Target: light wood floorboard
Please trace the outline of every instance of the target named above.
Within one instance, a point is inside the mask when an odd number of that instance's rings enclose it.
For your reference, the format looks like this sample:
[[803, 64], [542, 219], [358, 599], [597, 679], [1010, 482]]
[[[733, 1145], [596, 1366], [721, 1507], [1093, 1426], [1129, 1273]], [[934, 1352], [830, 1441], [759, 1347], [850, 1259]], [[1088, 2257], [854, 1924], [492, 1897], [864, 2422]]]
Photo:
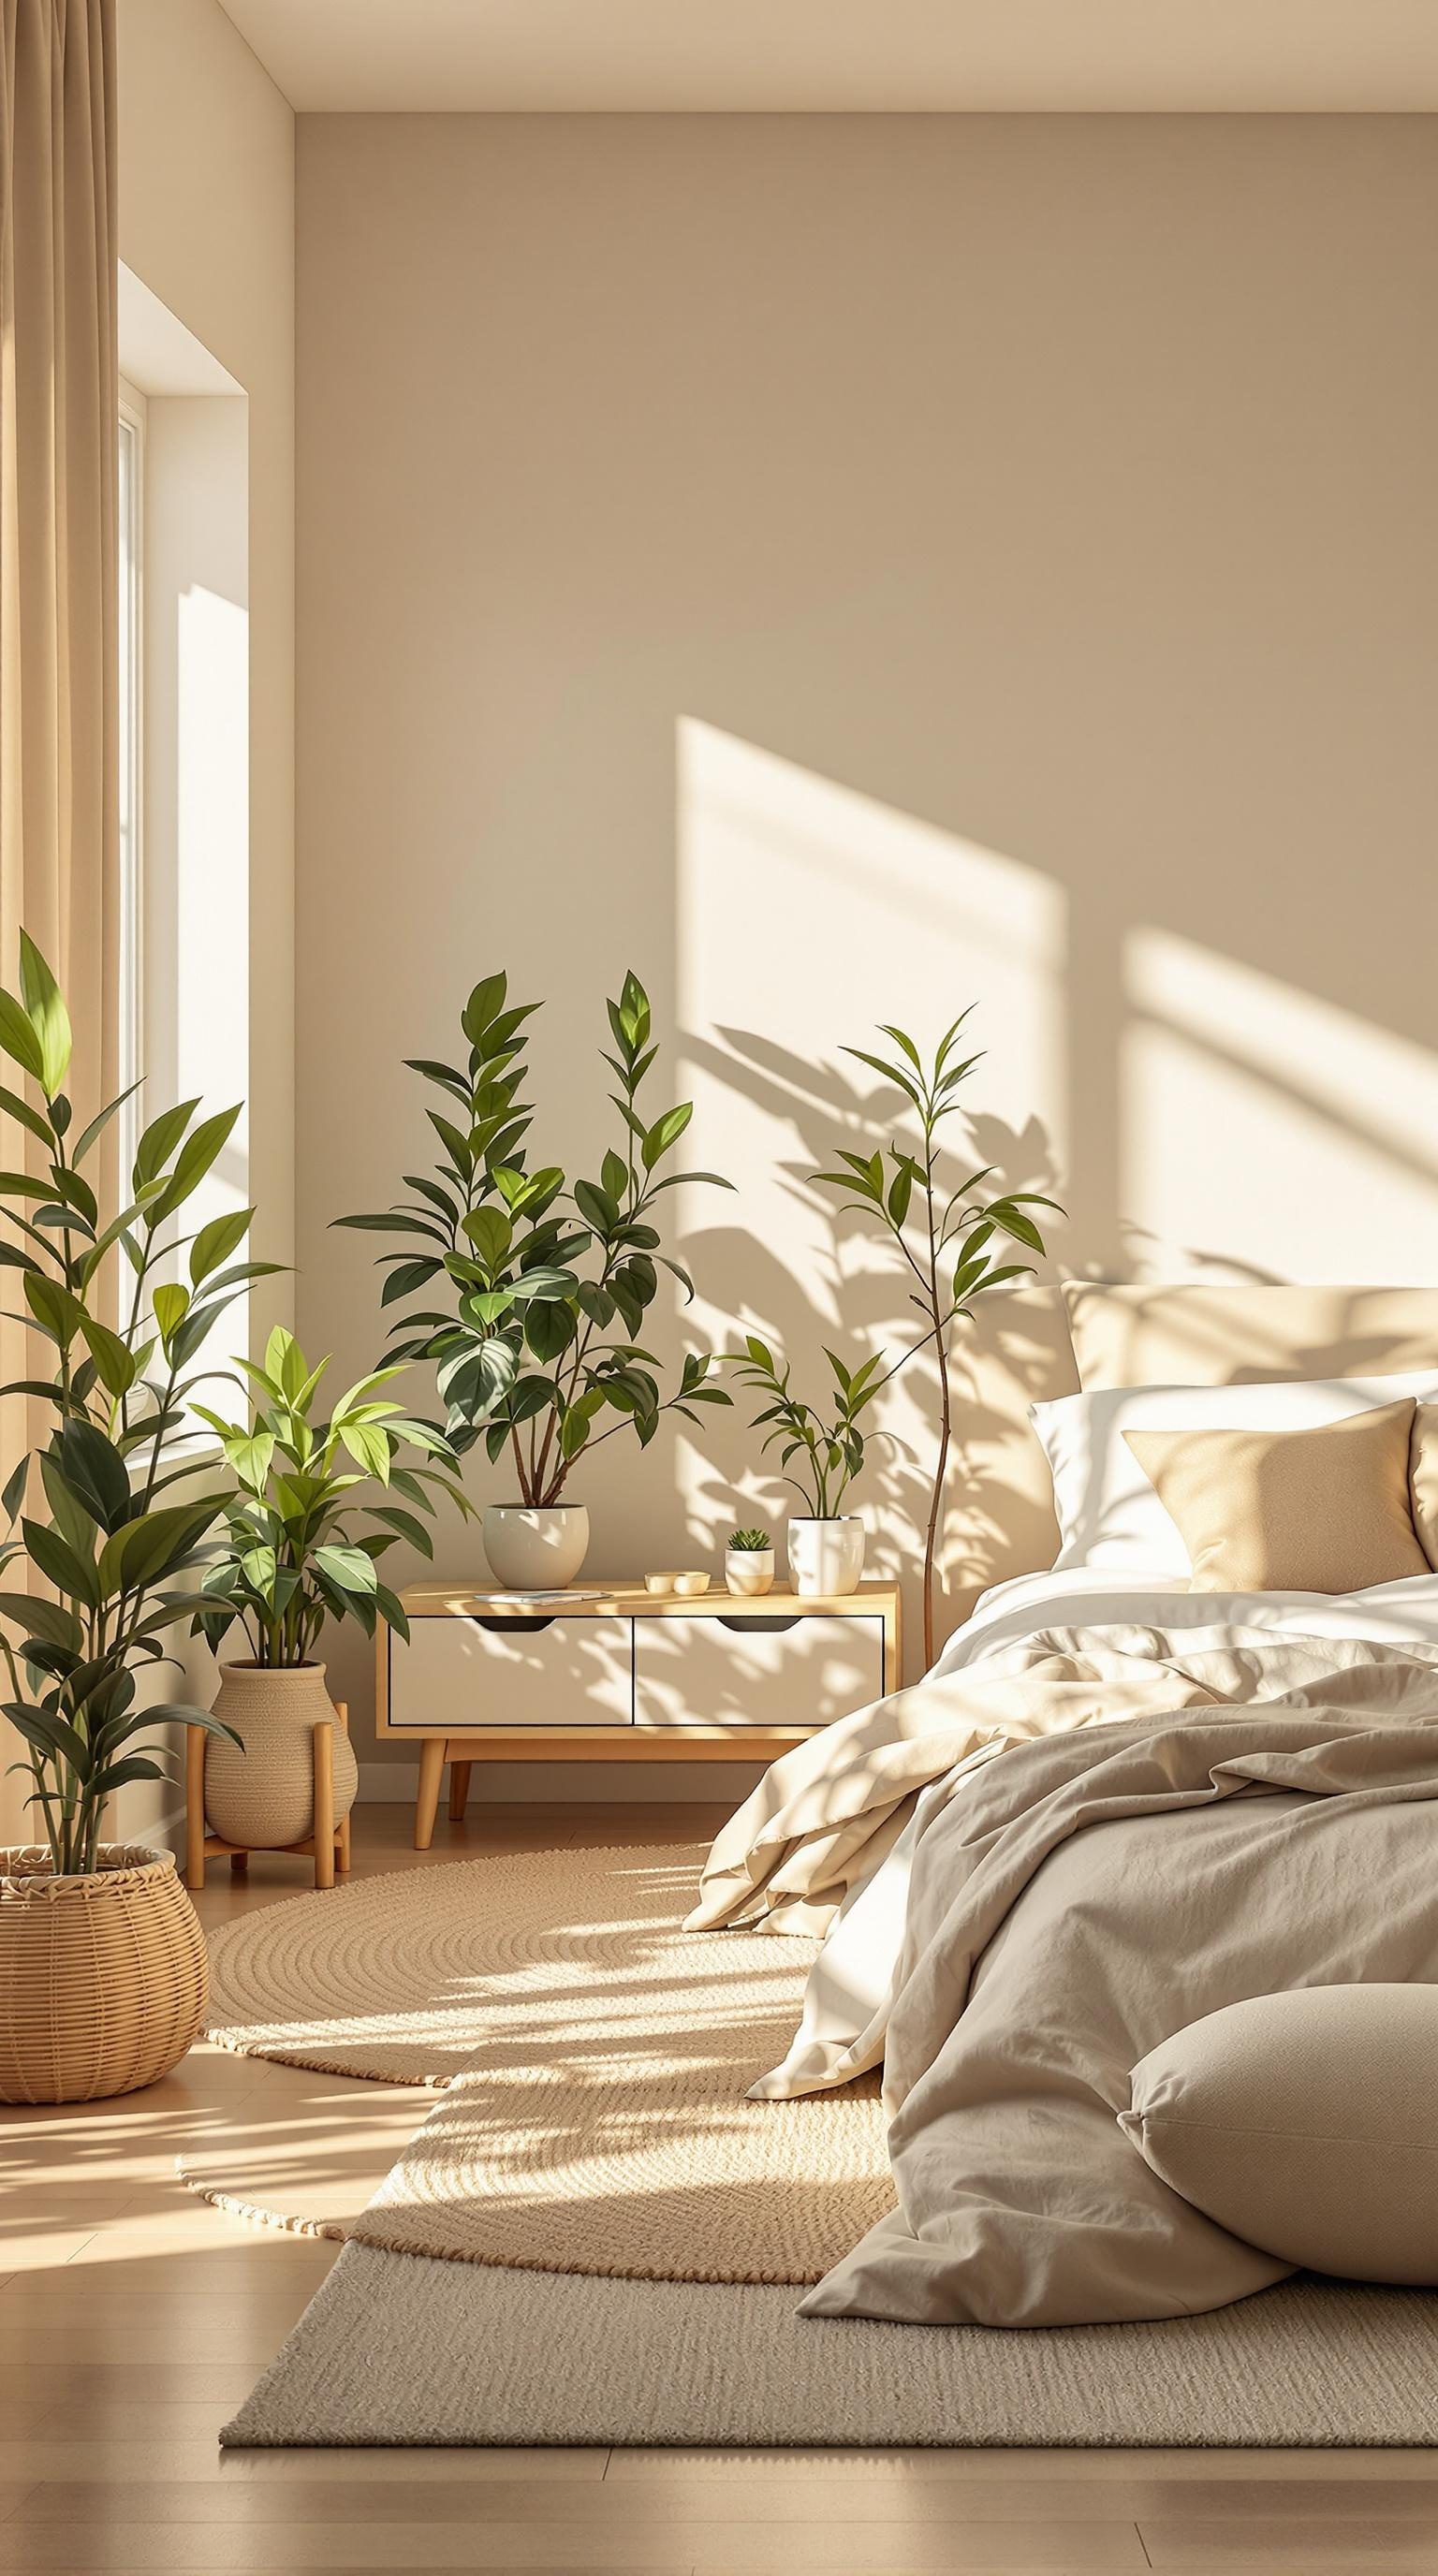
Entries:
[[[317, 2217], [361, 2208], [434, 2098], [420, 2089], [351, 2083], [200, 2048], [164, 2083], [112, 2104], [0, 2112], [0, 2575], [304, 2576], [304, 2571], [523, 2570], [525, 2576], [631, 2569], [646, 2576], [976, 2576], [1010, 2570], [1035, 2576], [1260, 2576], [1262, 2571], [1438, 2576], [1438, 2451], [1367, 2452], [514, 2450], [219, 2453], [216, 2436], [336, 2258], [333, 2243], [245, 2227], [186, 2194], [174, 2175], [177, 2155], [215, 2180], [245, 2175], [261, 2200], [268, 2184]], [[707, 1835], [721, 1810], [648, 1804], [486, 1809], [478, 1796], [466, 1823], [440, 1822], [430, 1854], [412, 1852], [408, 1809], [365, 1807], [355, 1817], [356, 1872], [425, 1866], [505, 1850]], [[210, 1924], [306, 1891], [304, 1862], [257, 1857], [244, 1884], [216, 1864], [199, 1909]]]

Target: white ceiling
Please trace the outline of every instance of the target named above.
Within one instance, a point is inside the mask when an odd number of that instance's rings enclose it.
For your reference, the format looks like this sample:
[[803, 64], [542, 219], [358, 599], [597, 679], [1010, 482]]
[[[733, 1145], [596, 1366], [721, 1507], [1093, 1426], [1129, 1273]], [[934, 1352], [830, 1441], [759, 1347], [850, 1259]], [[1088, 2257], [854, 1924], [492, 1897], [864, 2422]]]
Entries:
[[1438, 111], [1438, 0], [223, 0], [229, 15], [295, 108], [308, 111], [1271, 111]]

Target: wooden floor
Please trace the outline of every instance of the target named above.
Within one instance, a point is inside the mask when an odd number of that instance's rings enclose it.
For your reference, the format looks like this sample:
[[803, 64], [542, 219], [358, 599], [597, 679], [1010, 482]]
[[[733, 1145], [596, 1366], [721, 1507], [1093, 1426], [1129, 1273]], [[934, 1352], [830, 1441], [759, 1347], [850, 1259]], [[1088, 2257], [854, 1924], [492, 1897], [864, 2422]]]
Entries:
[[[515, 2451], [218, 2453], [215, 2433], [275, 2351], [335, 2255], [331, 2244], [247, 2228], [187, 2195], [174, 2179], [175, 2156], [305, 2193], [316, 2214], [360, 2206], [427, 2105], [412, 2092], [304, 2074], [202, 2048], [161, 2086], [89, 2109], [0, 2113], [0, 2570], [217, 2576], [223, 2570], [637, 2570], [744, 2575], [920, 2576], [920, 2571], [1259, 2571], [1438, 2571], [1438, 2453], [1227, 2452], [680, 2453]], [[714, 1810], [606, 1806], [510, 1808], [439, 1827], [431, 1854], [413, 1854], [404, 1811], [370, 1806], [356, 1815], [356, 1870], [432, 1865], [462, 1853], [705, 1832]], [[303, 1863], [256, 1860], [246, 1890], [217, 1862], [201, 1908], [207, 1922], [304, 1890]]]

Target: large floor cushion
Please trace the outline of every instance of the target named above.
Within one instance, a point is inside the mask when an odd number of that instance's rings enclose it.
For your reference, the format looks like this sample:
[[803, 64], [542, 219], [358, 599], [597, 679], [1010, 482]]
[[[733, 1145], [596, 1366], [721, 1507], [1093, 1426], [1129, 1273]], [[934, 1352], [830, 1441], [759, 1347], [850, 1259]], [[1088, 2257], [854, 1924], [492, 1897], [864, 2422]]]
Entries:
[[1298, 2267], [1361, 2281], [1438, 2286], [1438, 1986], [1373, 1984], [1318, 1987], [1241, 2001], [1190, 2024], [1152, 2050], [1132, 2071], [1132, 2101], [1119, 2124], [1154, 2171], [1186, 2200], [1237, 2236]]

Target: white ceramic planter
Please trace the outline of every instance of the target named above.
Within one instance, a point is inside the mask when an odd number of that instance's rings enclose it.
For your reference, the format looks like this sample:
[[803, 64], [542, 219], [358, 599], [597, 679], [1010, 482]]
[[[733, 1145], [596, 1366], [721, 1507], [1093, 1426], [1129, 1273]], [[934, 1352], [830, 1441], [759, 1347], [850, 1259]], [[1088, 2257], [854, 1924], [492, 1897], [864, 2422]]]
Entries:
[[826, 1519], [807, 1517], [792, 1518], [788, 1524], [788, 1555], [793, 1588], [800, 1597], [842, 1597], [856, 1591], [864, 1564], [865, 1534], [863, 1523], [857, 1516]]
[[483, 1509], [482, 1528], [484, 1549], [490, 1568], [500, 1585], [512, 1590], [535, 1590], [562, 1587], [575, 1581], [587, 1552], [590, 1533], [588, 1512], [582, 1505], [536, 1507], [488, 1505]]
[[767, 1594], [772, 1587], [775, 1573], [775, 1557], [772, 1547], [765, 1550], [725, 1550], [725, 1579], [729, 1594], [741, 1597], [755, 1597]]

